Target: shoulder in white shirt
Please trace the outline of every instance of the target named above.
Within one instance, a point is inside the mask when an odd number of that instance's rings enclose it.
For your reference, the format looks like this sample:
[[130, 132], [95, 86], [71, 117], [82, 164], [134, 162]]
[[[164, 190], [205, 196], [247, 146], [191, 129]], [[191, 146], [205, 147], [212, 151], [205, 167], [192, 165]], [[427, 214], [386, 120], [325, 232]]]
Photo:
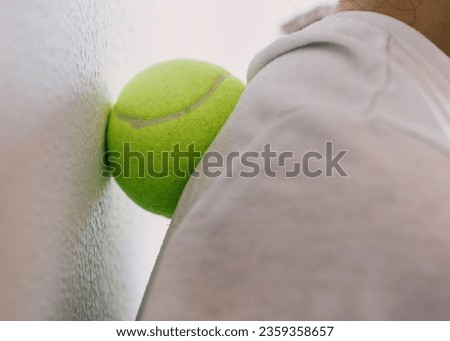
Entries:
[[[239, 177], [191, 178], [180, 201], [142, 306], [140, 319], [197, 320], [368, 320], [448, 319], [450, 315], [450, 274], [447, 269], [450, 262], [450, 143], [450, 59], [417, 31], [389, 17], [366, 12], [336, 14], [277, 41], [260, 53], [251, 64], [248, 72], [249, 84], [235, 110], [210, 149], [225, 155], [231, 151], [261, 150], [269, 141], [275, 151], [292, 151], [299, 156], [311, 151], [324, 152], [326, 142], [333, 142], [333, 149], [349, 151], [342, 163], [348, 176], [271, 178], [263, 174], [251, 179]], [[244, 165], [234, 164], [235, 170], [243, 169]]]

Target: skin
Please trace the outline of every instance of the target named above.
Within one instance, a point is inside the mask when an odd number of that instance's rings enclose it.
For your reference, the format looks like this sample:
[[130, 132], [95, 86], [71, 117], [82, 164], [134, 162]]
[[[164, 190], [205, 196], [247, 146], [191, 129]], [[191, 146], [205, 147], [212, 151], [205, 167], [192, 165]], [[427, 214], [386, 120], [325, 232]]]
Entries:
[[423, 34], [442, 50], [445, 53], [450, 57], [450, 0], [341, 0], [338, 6], [340, 11], [349, 11], [353, 10], [372, 11], [390, 16], [400, 20], [413, 27]]

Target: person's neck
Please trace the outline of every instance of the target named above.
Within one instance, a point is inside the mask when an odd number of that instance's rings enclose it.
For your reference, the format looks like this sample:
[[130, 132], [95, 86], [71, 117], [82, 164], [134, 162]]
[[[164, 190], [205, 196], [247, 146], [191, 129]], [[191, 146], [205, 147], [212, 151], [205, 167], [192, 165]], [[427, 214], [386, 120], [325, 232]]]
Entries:
[[391, 16], [413, 27], [422, 33], [435, 44], [445, 53], [450, 56], [450, 0], [354, 0], [340, 0], [338, 7], [340, 11], [349, 11], [354, 10], [371, 11]]

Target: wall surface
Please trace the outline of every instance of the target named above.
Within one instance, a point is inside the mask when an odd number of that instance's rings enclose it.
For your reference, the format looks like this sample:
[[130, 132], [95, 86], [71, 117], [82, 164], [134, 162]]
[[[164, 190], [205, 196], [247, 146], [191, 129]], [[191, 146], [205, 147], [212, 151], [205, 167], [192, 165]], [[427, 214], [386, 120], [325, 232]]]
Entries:
[[5, 0], [0, 2], [0, 287], [0, 319], [134, 319], [148, 279], [167, 227], [168, 221], [140, 210], [120, 191], [114, 181], [100, 178], [101, 158], [104, 148], [104, 133], [108, 110], [122, 88], [134, 74], [156, 61], [174, 58], [198, 58], [222, 65], [244, 81], [247, 65], [256, 53], [279, 36], [281, 24], [292, 17], [314, 0], [249, 0], [238, 2], [219, 0], [134, 0], [85, 0], [47, 1]]
[[145, 15], [149, 10], [147, 1], [39, 1], [12, 0], [0, 2], [0, 115], [0, 225], [0, 319], [134, 319], [135, 315], [168, 222], [144, 212], [131, 203], [113, 182], [99, 177], [104, 146], [104, 131], [109, 106], [125, 83], [131, 76], [149, 64], [151, 49], [148, 38], [151, 27]]

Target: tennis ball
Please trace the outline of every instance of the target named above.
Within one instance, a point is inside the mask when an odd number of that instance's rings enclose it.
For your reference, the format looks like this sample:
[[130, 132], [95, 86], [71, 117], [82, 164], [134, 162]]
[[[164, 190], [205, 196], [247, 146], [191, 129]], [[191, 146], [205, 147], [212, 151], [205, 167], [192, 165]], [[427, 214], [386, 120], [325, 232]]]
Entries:
[[135, 76], [125, 87], [120, 94], [116, 103], [110, 111], [107, 130], [107, 143], [109, 164], [114, 170], [113, 174], [119, 185], [132, 200], [146, 210], [168, 217], [172, 216], [184, 188], [195, 167], [222, 127], [234, 108], [244, 88], [243, 83], [221, 67], [204, 62], [193, 60], [173, 60], [154, 65]]

